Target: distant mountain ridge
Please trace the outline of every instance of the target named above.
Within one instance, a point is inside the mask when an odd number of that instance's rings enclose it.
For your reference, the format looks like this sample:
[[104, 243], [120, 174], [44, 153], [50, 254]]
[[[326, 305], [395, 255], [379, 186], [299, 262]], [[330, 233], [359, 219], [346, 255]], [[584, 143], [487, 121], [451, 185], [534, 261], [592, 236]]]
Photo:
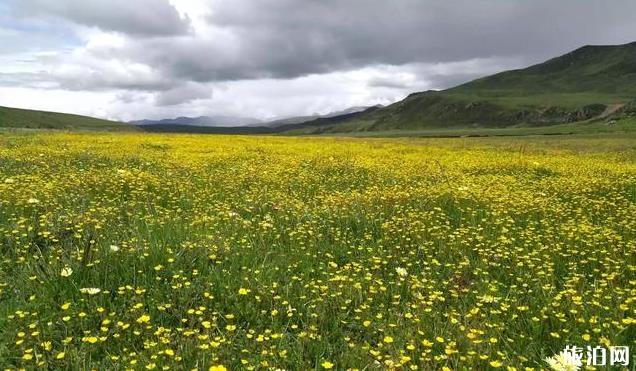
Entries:
[[269, 121], [264, 121], [259, 119], [247, 117], [240, 117], [220, 115], [192, 117], [180, 117], [169, 119], [149, 120], [149, 119], [129, 121], [130, 124], [143, 126], [146, 125], [168, 125], [173, 127], [186, 126], [219, 127], [260, 127], [260, 126], [273, 128], [293, 124], [299, 124], [312, 121], [321, 118], [327, 118], [340, 116], [363, 111], [371, 107], [369, 106], [357, 106], [342, 110], [328, 113], [323, 115], [317, 114], [306, 116], [286, 117]]
[[187, 125], [171, 124], [167, 124], [147, 125], [139, 126], [142, 130], [152, 132], [180, 132], [203, 133], [234, 134], [277, 134], [307, 128], [319, 128], [324, 126], [337, 124], [354, 119], [359, 116], [367, 114], [379, 109], [382, 106], [372, 106], [362, 111], [355, 111], [350, 113], [346, 113], [339, 115], [327, 115], [303, 122], [297, 123], [279, 123], [274, 126], [246, 126], [224, 127], [208, 127]]
[[331, 112], [323, 115], [317, 114], [306, 116], [287, 117], [263, 123], [262, 126], [271, 127], [275, 128], [287, 125], [296, 124], [300, 124], [310, 122], [322, 118], [330, 118], [357, 113], [361, 112], [373, 107], [382, 107], [380, 104], [375, 106], [356, 106], [345, 109], [338, 111]]
[[262, 123], [262, 121], [258, 119], [246, 117], [239, 117], [219, 115], [213, 116], [185, 117], [179, 117], [171, 119], [149, 120], [140, 120], [130, 121], [129, 124], [140, 125], [180, 125], [203, 126], [217, 127], [226, 126], [248, 126]]

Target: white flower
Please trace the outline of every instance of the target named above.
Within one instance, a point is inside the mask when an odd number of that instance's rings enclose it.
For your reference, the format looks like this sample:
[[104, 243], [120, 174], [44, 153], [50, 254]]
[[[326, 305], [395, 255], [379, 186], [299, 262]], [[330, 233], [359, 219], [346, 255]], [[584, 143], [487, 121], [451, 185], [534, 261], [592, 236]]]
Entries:
[[14, 179], [10, 178], [6, 178], [8, 179], [5, 179], [4, 183], [9, 184], [13, 184], [15, 182]]
[[116, 252], [120, 250], [120, 248], [118, 246], [114, 245], [110, 245], [110, 249], [112, 252]]
[[64, 267], [61, 271], [60, 275], [63, 277], [68, 277], [72, 275], [73, 274], [73, 270], [69, 267]]
[[101, 292], [101, 289], [99, 288], [81, 288], [80, 291], [81, 293], [91, 295], [95, 295]]
[[29, 198], [27, 201], [28, 204], [36, 204], [40, 202], [38, 199], [34, 198]]
[[405, 277], [408, 275], [408, 271], [405, 268], [399, 267], [395, 269], [397, 274], [401, 277]]
[[569, 353], [565, 352], [562, 352], [558, 354], [545, 360], [553, 371], [578, 371], [582, 365], [581, 361], [575, 358]]

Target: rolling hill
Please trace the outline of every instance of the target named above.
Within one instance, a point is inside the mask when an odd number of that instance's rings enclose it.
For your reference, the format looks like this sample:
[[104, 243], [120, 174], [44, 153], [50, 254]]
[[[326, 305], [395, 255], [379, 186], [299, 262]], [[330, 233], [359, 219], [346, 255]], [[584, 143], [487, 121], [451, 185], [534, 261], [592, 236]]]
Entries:
[[429, 91], [411, 94], [406, 99], [384, 108], [335, 125], [292, 131], [298, 134], [340, 132], [404, 130], [438, 128], [466, 128], [552, 125], [598, 119], [636, 113], [636, 43], [614, 46], [586, 46], [564, 55], [524, 69], [507, 71], [483, 78], [443, 91]]
[[138, 129], [135, 126], [120, 122], [99, 119], [91, 117], [72, 114], [59, 113], [6, 107], [0, 106], [0, 127], [17, 128], [46, 129], [96, 130], [102, 130], [133, 131]]

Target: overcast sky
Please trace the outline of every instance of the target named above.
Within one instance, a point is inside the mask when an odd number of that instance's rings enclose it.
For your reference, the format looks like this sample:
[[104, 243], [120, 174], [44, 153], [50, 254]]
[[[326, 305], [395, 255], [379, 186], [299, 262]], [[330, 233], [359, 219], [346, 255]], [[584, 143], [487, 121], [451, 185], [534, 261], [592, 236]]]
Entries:
[[619, 44], [636, 41], [636, 0], [233, 0], [0, 0], [0, 105], [77, 113], [122, 120], [220, 114], [267, 118], [329, 112], [353, 106], [390, 103], [416, 91], [445, 88], [485, 75], [542, 61], [586, 44]]

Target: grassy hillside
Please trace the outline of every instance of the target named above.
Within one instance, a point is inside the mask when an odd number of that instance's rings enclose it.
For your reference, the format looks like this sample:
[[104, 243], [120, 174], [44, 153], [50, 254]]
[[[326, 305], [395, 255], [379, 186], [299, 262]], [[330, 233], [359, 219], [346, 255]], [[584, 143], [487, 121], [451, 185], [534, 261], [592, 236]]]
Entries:
[[556, 100], [559, 105], [573, 107], [599, 103], [609, 104], [633, 100], [636, 96], [636, 43], [616, 46], [586, 46], [564, 55], [525, 69], [504, 72], [471, 82], [446, 91], [452, 95], [465, 98], [478, 97], [494, 99], [499, 103], [513, 107], [524, 105], [548, 105]]
[[6, 127], [13, 128], [52, 129], [73, 129], [96, 130], [128, 130], [133, 131], [138, 129], [135, 126], [119, 122], [105, 120], [79, 115], [40, 111], [5, 107], [0, 106], [0, 128]]
[[335, 127], [323, 127], [320, 132], [307, 127], [287, 132], [283, 135], [314, 135], [360, 137], [419, 137], [442, 138], [477, 137], [511, 137], [534, 136], [555, 136], [559, 137], [573, 135], [589, 135], [593, 136], [604, 135], [624, 136], [636, 138], [636, 118], [625, 118], [610, 121], [595, 121], [568, 123], [542, 126], [521, 125], [516, 127], [482, 127], [478, 128], [464, 127], [445, 127], [409, 129], [362, 131], [351, 130], [351, 126], [357, 123], [350, 123], [346, 125]]
[[524, 69], [508, 71], [483, 78], [443, 91], [430, 91], [412, 94], [405, 99], [378, 111], [359, 117], [340, 125], [331, 125], [315, 129], [313, 133], [381, 131], [450, 128], [508, 127], [522, 125], [540, 126], [603, 119], [620, 115], [633, 115], [636, 111], [636, 43], [615, 46], [585, 46], [567, 54]]

